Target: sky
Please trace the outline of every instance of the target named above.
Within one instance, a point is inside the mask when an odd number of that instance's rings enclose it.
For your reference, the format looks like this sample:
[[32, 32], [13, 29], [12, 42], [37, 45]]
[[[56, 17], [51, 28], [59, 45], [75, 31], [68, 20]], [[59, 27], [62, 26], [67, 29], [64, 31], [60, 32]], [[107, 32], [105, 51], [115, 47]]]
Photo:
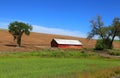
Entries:
[[32, 25], [33, 27], [33, 32], [37, 32], [53, 34], [65, 35], [72, 36], [83, 37], [87, 37], [88, 33], [91, 29], [90, 23], [89, 21], [94, 18], [98, 15], [102, 16], [104, 22], [106, 26], [111, 24], [114, 17], [120, 17], [120, 0], [0, 0], [0, 28], [2, 28], [7, 29], [10, 22], [17, 21], [28, 23]]

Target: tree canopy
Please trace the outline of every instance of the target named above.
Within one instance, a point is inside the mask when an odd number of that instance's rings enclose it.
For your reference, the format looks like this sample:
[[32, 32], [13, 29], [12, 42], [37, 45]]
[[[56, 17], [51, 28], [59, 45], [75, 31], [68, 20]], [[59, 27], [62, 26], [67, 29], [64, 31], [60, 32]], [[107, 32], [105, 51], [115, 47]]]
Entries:
[[97, 19], [92, 20], [90, 21], [92, 29], [91, 32], [90, 31], [87, 38], [90, 39], [97, 35], [98, 36], [100, 37], [98, 38], [102, 40], [102, 44], [106, 45], [105, 46], [105, 48], [110, 49], [112, 49], [112, 45], [115, 38], [115, 37], [119, 37], [120, 39], [120, 18], [116, 17], [114, 18], [111, 25], [107, 26], [105, 26], [103, 21], [102, 20], [101, 16], [97, 16]]
[[20, 48], [21, 45], [21, 39], [23, 34], [26, 33], [24, 34], [29, 35], [31, 30], [32, 30], [32, 26], [28, 24], [22, 22], [14, 21], [15, 22], [11, 22], [8, 27], [9, 31], [12, 35], [15, 41], [16, 39], [17, 41], [17, 43]]

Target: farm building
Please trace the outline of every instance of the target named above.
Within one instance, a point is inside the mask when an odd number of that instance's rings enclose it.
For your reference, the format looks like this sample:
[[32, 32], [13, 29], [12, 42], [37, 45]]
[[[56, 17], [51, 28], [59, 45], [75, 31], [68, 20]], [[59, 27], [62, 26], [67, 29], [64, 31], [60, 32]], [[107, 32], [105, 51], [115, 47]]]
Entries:
[[53, 39], [51, 42], [51, 47], [65, 48], [71, 48], [78, 49], [83, 48], [83, 44], [78, 40], [74, 40], [60, 39]]

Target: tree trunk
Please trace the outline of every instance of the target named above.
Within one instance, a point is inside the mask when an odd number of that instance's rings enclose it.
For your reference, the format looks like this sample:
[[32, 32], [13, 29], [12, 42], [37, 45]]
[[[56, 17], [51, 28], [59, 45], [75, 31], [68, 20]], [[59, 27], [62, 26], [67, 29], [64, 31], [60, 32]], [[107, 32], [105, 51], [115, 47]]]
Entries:
[[109, 49], [112, 49], [113, 47], [113, 40], [111, 40], [109, 45]]
[[108, 49], [112, 49], [113, 47], [112, 43], [114, 42], [112, 41], [111, 40], [109, 45], [108, 43]]
[[114, 42], [115, 35], [114, 35], [111, 40], [109, 45], [109, 49], [112, 49], [113, 47], [113, 40]]
[[17, 42], [19, 48], [21, 45], [21, 37], [20, 35], [17, 39]]
[[111, 40], [110, 47], [111, 50], [112, 48], [112, 44], [117, 33], [117, 30], [115, 30], [114, 34]]

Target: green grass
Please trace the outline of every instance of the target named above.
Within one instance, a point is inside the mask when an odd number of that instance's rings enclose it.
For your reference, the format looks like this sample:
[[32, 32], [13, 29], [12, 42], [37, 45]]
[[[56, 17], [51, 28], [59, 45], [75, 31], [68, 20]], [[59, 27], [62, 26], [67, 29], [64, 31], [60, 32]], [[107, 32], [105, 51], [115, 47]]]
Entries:
[[[111, 59], [103, 58], [94, 53], [89, 53], [82, 51], [83, 52], [71, 50], [40, 50], [42, 51], [28, 52], [16, 52], [10, 53], [4, 52], [0, 53], [0, 78], [85, 78], [87, 77], [82, 77], [85, 73], [85, 75], [88, 73], [93, 73], [90, 75], [95, 75], [96, 72], [105, 70], [106, 69], [117, 67], [119, 67], [120, 65], [119, 59]], [[113, 71], [112, 74], [115, 73], [117, 71], [112, 69], [110, 70]], [[107, 76], [103, 77], [105, 78], [110, 78]], [[120, 71], [119, 69], [118, 73], [119, 72], [118, 74], [120, 74]], [[110, 74], [111, 76], [111, 71]], [[103, 74], [101, 75], [103, 76]], [[88, 76], [87, 78], [89, 78]], [[93, 78], [92, 76], [91, 78]]]
[[120, 40], [114, 40], [114, 42], [120, 42]]
[[44, 50], [29, 52], [11, 52], [13, 53], [9, 52], [2, 52], [0, 53], [0, 57], [42, 57], [40, 58], [44, 57], [47, 58], [45, 57], [50, 58], [52, 57], [57, 58], [78, 58], [89, 57], [93, 58], [91, 57], [95, 58], [96, 56], [98, 59], [98, 55], [95, 54], [97, 53], [91, 52], [85, 52], [81, 50], [76, 51], [72, 50], [61, 50], [57, 49], [55, 50], [51, 50], [47, 49], [49, 50]]
[[80, 72], [93, 72], [104, 69], [112, 67], [115, 67], [120, 65], [119, 61], [113, 60], [94, 59], [80, 58], [82, 59], [74, 58], [1, 58], [0, 61], [0, 78], [60, 78], [60, 77], [64, 78], [68, 77], [75, 78], [75, 77], [77, 78], [77, 74], [78, 76]]
[[114, 50], [109, 50], [107, 53], [111, 55], [118, 56], [120, 56], [120, 49], [112, 49]]

